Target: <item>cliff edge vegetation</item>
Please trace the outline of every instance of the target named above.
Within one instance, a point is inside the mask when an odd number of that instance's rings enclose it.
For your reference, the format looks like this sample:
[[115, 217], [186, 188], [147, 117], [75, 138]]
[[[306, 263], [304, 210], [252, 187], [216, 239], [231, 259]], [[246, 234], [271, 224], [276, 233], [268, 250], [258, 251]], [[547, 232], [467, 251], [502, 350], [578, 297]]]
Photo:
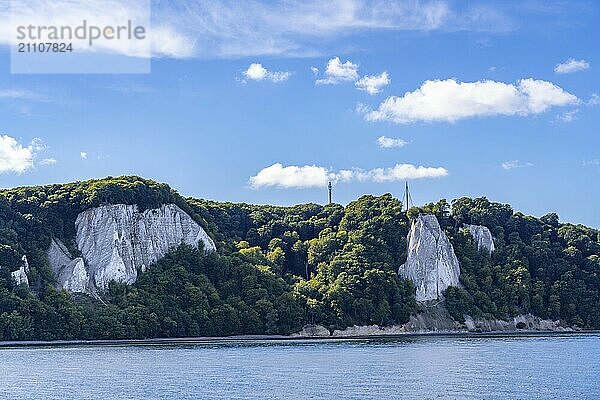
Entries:
[[[413, 282], [400, 278], [396, 272], [407, 259], [407, 238], [412, 218], [418, 214], [434, 214], [454, 249], [460, 265], [460, 285], [448, 287], [444, 292], [445, 306], [455, 320], [461, 322], [468, 318], [509, 319], [517, 315], [529, 314], [585, 329], [600, 328], [600, 235], [596, 229], [560, 222], [554, 213], [537, 218], [515, 213], [509, 205], [491, 202], [485, 198], [445, 200], [403, 213], [401, 202], [390, 195], [361, 197], [345, 206], [308, 204], [285, 207], [216, 202], [182, 197], [167, 185], [130, 176], [56, 185], [0, 190], [0, 340], [104, 339], [234, 335], [239, 334], [290, 334], [309, 324], [320, 324], [331, 330], [364, 325], [390, 326], [405, 323], [424, 306], [416, 302]], [[113, 281], [92, 296], [60, 290], [46, 254], [54, 238], [59, 239], [75, 258], [81, 255], [77, 247], [75, 222], [79, 214], [91, 208], [113, 204], [137, 205], [140, 211], [156, 209], [165, 204], [175, 204], [207, 231], [218, 250], [206, 254], [202, 246], [178, 246], [138, 275], [134, 284]], [[486, 226], [493, 236], [494, 252], [480, 250], [466, 225]], [[10, 273], [23, 268], [23, 255], [28, 259], [27, 282], [18, 283]]]

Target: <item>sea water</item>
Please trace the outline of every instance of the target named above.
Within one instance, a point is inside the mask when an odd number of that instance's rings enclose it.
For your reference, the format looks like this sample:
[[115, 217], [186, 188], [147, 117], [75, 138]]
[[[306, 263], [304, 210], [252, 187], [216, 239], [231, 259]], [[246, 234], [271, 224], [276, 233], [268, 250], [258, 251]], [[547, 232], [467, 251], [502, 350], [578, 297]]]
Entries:
[[499, 336], [487, 337], [433, 336], [362, 340], [292, 340], [209, 342], [184, 344], [130, 345], [89, 345], [38, 347], [0, 347], [0, 398], [13, 399], [324, 399], [600, 399], [600, 334], [572, 334], [543, 336]]

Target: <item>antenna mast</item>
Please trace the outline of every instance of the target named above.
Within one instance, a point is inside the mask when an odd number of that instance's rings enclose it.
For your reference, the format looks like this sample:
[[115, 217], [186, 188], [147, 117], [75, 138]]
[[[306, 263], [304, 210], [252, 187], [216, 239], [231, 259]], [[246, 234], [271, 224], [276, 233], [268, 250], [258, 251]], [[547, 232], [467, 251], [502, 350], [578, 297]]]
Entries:
[[330, 181], [329, 180], [328, 185], [329, 203], [327, 204], [332, 204], [332, 182]]
[[405, 197], [406, 211], [408, 212], [409, 209], [412, 203], [412, 198], [410, 194], [408, 182], [406, 180], [405, 185]]

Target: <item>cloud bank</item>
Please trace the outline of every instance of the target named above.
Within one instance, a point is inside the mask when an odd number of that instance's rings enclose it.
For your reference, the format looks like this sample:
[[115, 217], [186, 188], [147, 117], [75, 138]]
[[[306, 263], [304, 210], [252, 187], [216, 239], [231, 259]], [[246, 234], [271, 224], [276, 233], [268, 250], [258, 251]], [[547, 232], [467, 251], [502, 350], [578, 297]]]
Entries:
[[383, 101], [376, 110], [362, 110], [365, 114], [366, 119], [372, 121], [389, 121], [400, 124], [407, 124], [421, 121], [428, 122], [435, 122], [440, 121], [453, 122], [463, 119], [475, 117], [505, 115], [513, 115], [524, 116], [541, 113], [553, 107], [575, 104], [579, 103], [579, 99], [551, 82], [529, 78], [521, 80], [514, 84], [488, 80], [472, 82], [461, 82], [453, 79], [425, 81], [420, 88], [400, 96], [392, 96]]
[[369, 181], [378, 183], [427, 178], [437, 178], [447, 176], [448, 172], [445, 168], [417, 166], [410, 164], [397, 164], [392, 167], [367, 170], [356, 168], [345, 170], [333, 171], [324, 167], [315, 165], [295, 166], [284, 166], [280, 163], [276, 163], [268, 167], [262, 169], [248, 180], [251, 188], [258, 189], [265, 187], [294, 188], [321, 188], [326, 187], [329, 181], [336, 182], [344, 182], [355, 181], [364, 182]]
[[[194, 1], [178, 2], [154, 0], [130, 0], [126, 2], [118, 0], [79, 0], [74, 8], [72, 0], [20, 0], [21, 5], [27, 10], [26, 19], [32, 22], [47, 21], [46, 25], [68, 21], [80, 23], [83, 17], [91, 15], [100, 19], [120, 20], [137, 19], [147, 13], [146, 4], [152, 4], [152, 19], [151, 40], [153, 57], [192, 58], [236, 58], [261, 55], [304, 56], [320, 54], [332, 40], [350, 37], [365, 31], [456, 31], [460, 30], [479, 31], [507, 31], [513, 29], [511, 20], [497, 7], [479, 5], [456, 7], [449, 1], [439, 0], [406, 1], [402, 0], [333, 0], [325, 2], [317, 0], [282, 0], [268, 1], [246, 0]], [[104, 41], [101, 51], [138, 56], [145, 56], [136, 49], [115, 41]], [[9, 44], [12, 33], [6, 24], [0, 23], [0, 44]], [[7, 21], [9, 17], [10, 1], [0, 1], [0, 21]], [[44, 7], [35, 7], [41, 1]]]

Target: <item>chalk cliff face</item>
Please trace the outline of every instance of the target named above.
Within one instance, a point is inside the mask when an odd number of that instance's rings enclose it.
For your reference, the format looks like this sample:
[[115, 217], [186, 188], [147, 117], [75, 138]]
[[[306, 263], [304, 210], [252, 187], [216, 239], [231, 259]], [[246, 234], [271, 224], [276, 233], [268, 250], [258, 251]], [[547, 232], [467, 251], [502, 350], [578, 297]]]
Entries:
[[29, 282], [27, 274], [29, 273], [29, 266], [28, 261], [25, 255], [22, 258], [22, 263], [19, 269], [10, 273], [12, 277], [18, 285], [20, 284], [24, 284], [29, 285]]
[[170, 250], [182, 244], [195, 246], [202, 240], [206, 252], [217, 250], [215, 244], [202, 227], [198, 224], [186, 213], [174, 204], [168, 204], [156, 209], [151, 209], [140, 212], [137, 205], [127, 205], [119, 204], [91, 208], [79, 214], [76, 220], [76, 244], [83, 258], [73, 258], [63, 244], [54, 239], [48, 251], [49, 260], [57, 278], [59, 287], [76, 292], [89, 292], [93, 287], [106, 288], [111, 279], [129, 284], [136, 282], [138, 273], [145, 271], [147, 267], [162, 257]]
[[401, 266], [398, 272], [400, 276], [412, 280], [416, 288], [416, 301], [422, 301], [437, 300], [448, 286], [459, 286], [460, 267], [452, 245], [443, 231], [434, 215], [420, 215], [413, 222], [407, 238], [408, 246], [408, 254], [406, 263]]
[[64, 244], [59, 240], [55, 238], [51, 241], [50, 247], [48, 250], [48, 257], [50, 264], [57, 279], [57, 285], [59, 289], [65, 289], [72, 292], [86, 292], [92, 287], [88, 273], [83, 258], [79, 257], [73, 258]]
[[495, 247], [492, 234], [487, 227], [478, 225], [466, 225], [466, 227], [470, 232], [474, 240], [477, 244], [478, 250], [485, 250], [490, 254], [495, 251]]

